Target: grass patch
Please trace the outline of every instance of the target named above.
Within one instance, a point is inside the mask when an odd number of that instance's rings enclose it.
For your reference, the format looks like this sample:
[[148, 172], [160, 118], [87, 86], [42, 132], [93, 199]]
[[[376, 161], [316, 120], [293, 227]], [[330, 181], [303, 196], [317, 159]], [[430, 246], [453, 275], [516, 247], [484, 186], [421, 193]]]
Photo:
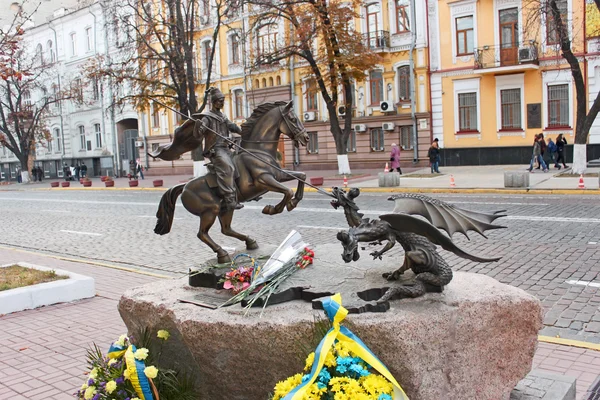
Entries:
[[[578, 178], [581, 176], [578, 174], [568, 173], [565, 173], [561, 174], [555, 175], [555, 177], [564, 178]], [[583, 176], [587, 178], [598, 178], [599, 173], [584, 173]]]
[[13, 265], [8, 267], [0, 268], [0, 291], [10, 290], [11, 289], [64, 279], [68, 279], [69, 276], [57, 275], [55, 271], [43, 271], [35, 269], [22, 267], [17, 265]]
[[442, 176], [446, 175], [445, 174], [437, 173], [431, 174], [427, 173], [429, 174], [413, 174], [401, 175], [401, 178], [434, 178]]

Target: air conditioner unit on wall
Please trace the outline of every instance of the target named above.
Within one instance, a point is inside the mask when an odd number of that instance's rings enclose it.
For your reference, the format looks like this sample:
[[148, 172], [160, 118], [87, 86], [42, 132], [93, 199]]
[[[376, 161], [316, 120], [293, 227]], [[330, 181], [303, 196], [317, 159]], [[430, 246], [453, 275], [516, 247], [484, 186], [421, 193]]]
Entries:
[[202, 15], [200, 16], [199, 17], [199, 21], [201, 25], [205, 25], [208, 24], [209, 19], [208, 16]]
[[313, 111], [307, 111], [309, 112], [305, 112], [303, 116], [305, 122], [315, 121], [316, 119], [316, 113]]
[[355, 124], [354, 127], [354, 131], [357, 132], [366, 132], [367, 127], [366, 126], [365, 124]]
[[393, 131], [395, 127], [395, 124], [393, 122], [389, 122], [387, 123], [383, 123], [382, 125], [382, 129], [385, 131]]
[[144, 142], [142, 141], [135, 141], [135, 147], [139, 148], [143, 148], [144, 146]]
[[518, 53], [519, 62], [526, 62], [533, 61], [536, 59], [535, 48], [531, 46], [529, 46], [525, 47], [519, 48]]
[[382, 101], [380, 104], [380, 110], [383, 112], [390, 112], [394, 111], [394, 108], [392, 102], [388, 101]]
[[345, 106], [342, 106], [338, 107], [338, 116], [341, 117], [345, 116], [346, 112], [346, 108]]

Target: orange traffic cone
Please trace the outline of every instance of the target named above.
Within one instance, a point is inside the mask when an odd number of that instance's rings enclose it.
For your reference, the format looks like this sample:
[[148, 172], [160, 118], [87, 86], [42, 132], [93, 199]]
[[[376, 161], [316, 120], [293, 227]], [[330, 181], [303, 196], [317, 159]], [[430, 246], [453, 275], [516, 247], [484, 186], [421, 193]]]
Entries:
[[389, 170], [389, 165], [387, 161], [384, 168], [384, 172], [388, 172]]
[[343, 184], [344, 188], [347, 188], [348, 186], [348, 180], [346, 176], [347, 175], [344, 175], [343, 180]]
[[579, 180], [578, 188], [581, 189], [585, 189], [584, 181], [583, 176], [583, 174], [581, 174]]
[[453, 175], [450, 175], [450, 187], [456, 187], [455, 182]]

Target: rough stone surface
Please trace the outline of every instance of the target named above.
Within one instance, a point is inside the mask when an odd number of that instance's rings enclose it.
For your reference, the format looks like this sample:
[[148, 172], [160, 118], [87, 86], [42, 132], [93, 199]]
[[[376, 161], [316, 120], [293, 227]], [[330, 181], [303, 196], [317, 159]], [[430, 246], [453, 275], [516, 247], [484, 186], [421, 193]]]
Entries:
[[576, 396], [576, 378], [567, 375], [563, 375], [556, 373], [550, 373], [546, 371], [537, 370], [533, 370], [524, 379], [520, 381], [511, 393], [510, 400], [575, 400]]
[[[456, 272], [453, 280], [442, 293], [429, 293], [422, 297], [391, 302], [391, 309], [385, 313], [370, 313], [348, 316], [346, 323], [388, 367], [412, 400], [449, 399], [506, 400], [517, 383], [530, 371], [542, 318], [540, 302], [522, 290], [498, 282], [492, 278], [477, 274]], [[143, 328], [168, 329], [172, 335], [163, 352], [171, 364], [177, 364], [194, 373], [204, 398], [215, 400], [265, 399], [276, 382], [303, 370], [302, 348], [313, 335], [314, 318], [321, 313], [312, 309], [310, 303], [298, 300], [268, 307], [261, 318], [261, 309], [252, 309], [246, 316], [239, 306], [213, 310], [177, 301], [196, 293], [218, 294], [216, 289], [190, 288], [184, 279], [158, 282], [128, 290], [121, 298], [119, 310], [130, 332], [136, 332]], [[366, 273], [352, 263], [346, 266], [349, 278], [335, 280], [337, 285], [346, 281], [359, 281], [362, 288], [381, 287], [380, 270], [390, 270], [396, 267], [371, 261], [373, 266], [380, 266], [375, 273]], [[317, 259], [313, 273], [323, 282], [332, 275], [321, 275], [317, 267], [322, 260]], [[317, 246], [316, 254], [331, 256], [339, 254]]]
[[504, 174], [504, 187], [511, 188], [525, 188], [529, 187], [530, 182], [529, 177], [529, 171], [505, 171]]
[[382, 173], [378, 173], [378, 186], [381, 187], [395, 187], [400, 186], [400, 176], [398, 173], [392, 172], [380, 172]]

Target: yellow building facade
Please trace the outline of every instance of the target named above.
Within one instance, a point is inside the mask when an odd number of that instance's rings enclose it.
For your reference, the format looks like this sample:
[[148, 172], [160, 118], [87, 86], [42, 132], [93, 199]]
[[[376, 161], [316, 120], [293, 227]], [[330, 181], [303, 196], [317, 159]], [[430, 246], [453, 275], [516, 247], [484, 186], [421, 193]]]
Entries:
[[[474, 0], [447, 1], [430, 2], [429, 17], [432, 28], [430, 46], [433, 133], [445, 150], [447, 164], [502, 164], [501, 158], [510, 155], [497, 148], [513, 148], [532, 146], [534, 134], [542, 133], [553, 138], [562, 133], [569, 143], [573, 142], [576, 103], [575, 92], [570, 69], [560, 54], [552, 20], [539, 8], [544, 2], [530, 2], [518, 0]], [[582, 71], [585, 71], [582, 57], [584, 50], [584, 5], [582, 1], [570, 0], [557, 0], [557, 4], [567, 23], [574, 53], [580, 58]], [[451, 151], [455, 149], [476, 149], [483, 149], [479, 153]], [[466, 163], [461, 158], [473, 158]]]
[[[360, 16], [353, 22], [373, 51], [380, 55], [380, 62], [354, 83], [353, 127], [348, 149], [348, 159], [352, 168], [372, 167], [383, 168], [389, 157], [392, 143], [400, 144], [402, 164], [425, 158], [431, 141], [430, 90], [428, 67], [428, 42], [427, 11], [424, 2], [417, 1], [412, 11], [410, 0], [377, 0], [367, 2], [356, 11]], [[221, 29], [217, 46], [211, 85], [219, 88], [226, 96], [224, 112], [232, 121], [241, 124], [259, 104], [269, 101], [294, 101], [295, 108], [311, 137], [310, 145], [296, 152], [289, 141], [283, 141], [280, 149], [287, 168], [294, 164], [299, 168], [336, 168], [338, 161], [334, 141], [329, 129], [329, 122], [325, 104], [315, 85], [314, 78], [307, 64], [300, 59], [282, 60], [279, 65], [252, 69], [248, 68], [251, 55], [259, 51], [259, 46], [281, 46], [290, 26], [281, 21], [262, 26], [251, 23], [253, 16], [241, 12], [238, 17], [230, 19]], [[146, 133], [149, 150], [172, 140], [170, 135], [181, 121], [174, 112], [155, 107], [142, 114], [142, 129]], [[197, 91], [200, 102], [204, 91], [208, 56], [215, 21], [210, 16], [199, 19], [200, 28], [196, 35]], [[150, 160], [149, 165], [157, 173], [188, 173], [191, 169], [191, 157], [187, 153], [182, 159], [172, 162]], [[343, 107], [338, 110], [340, 120], [345, 112]], [[413, 131], [413, 111], [417, 141]], [[414, 90], [410, 89], [412, 70]]]

